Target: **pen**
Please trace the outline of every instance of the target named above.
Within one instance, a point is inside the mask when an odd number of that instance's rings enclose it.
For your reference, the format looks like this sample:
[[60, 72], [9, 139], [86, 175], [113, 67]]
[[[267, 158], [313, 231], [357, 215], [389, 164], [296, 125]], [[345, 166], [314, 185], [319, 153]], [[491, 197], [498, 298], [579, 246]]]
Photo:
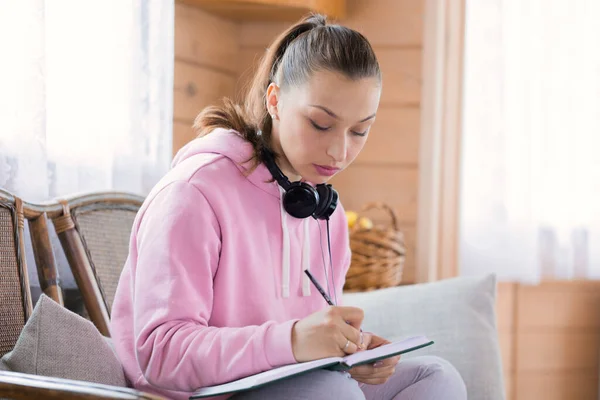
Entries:
[[334, 306], [334, 304], [330, 298], [313, 276], [308, 270], [305, 270], [305, 272], [311, 281], [321, 294], [329, 305]]
[[[311, 281], [321, 294], [322, 296], [330, 306], [334, 306], [334, 304], [330, 298], [318, 282], [312, 275], [308, 270], [304, 271]], [[362, 347], [363, 343], [363, 336], [362, 327], [360, 330], [360, 344]]]

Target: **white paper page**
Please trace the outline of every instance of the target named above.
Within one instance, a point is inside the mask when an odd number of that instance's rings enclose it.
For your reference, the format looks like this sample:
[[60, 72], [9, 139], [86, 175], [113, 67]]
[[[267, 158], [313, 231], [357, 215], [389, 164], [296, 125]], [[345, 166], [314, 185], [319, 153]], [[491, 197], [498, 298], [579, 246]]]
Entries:
[[399, 353], [407, 350], [430, 343], [432, 341], [424, 336], [416, 336], [384, 345], [374, 349], [358, 352], [348, 356], [344, 357], [344, 361], [350, 366], [374, 359], [378, 359], [387, 355]]

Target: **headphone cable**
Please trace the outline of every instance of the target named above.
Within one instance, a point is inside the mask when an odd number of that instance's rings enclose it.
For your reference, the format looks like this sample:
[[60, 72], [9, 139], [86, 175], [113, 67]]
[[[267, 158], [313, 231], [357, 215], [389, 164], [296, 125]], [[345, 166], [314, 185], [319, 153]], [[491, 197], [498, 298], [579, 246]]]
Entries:
[[[321, 249], [322, 263], [326, 280], [328, 296], [331, 298], [331, 294], [330, 285], [324, 254], [322, 232], [320, 223], [318, 223], [319, 230], [320, 244]], [[328, 218], [327, 221], [328, 244], [330, 259], [331, 261], [331, 252], [329, 242], [329, 229]], [[333, 281], [334, 297], [335, 305], [337, 305], [337, 297], [335, 293], [335, 280]], [[333, 276], [333, 269], [332, 271], [332, 278]], [[330, 262], [330, 266], [332, 265]]]
[[332, 257], [331, 246], [330, 233], [329, 222], [329, 218], [326, 219], [327, 232], [327, 236], [328, 248], [329, 256], [330, 268], [332, 276], [332, 283], [334, 295], [335, 302], [336, 306], [338, 304], [336, 291], [335, 286], [335, 279], [333, 266]]

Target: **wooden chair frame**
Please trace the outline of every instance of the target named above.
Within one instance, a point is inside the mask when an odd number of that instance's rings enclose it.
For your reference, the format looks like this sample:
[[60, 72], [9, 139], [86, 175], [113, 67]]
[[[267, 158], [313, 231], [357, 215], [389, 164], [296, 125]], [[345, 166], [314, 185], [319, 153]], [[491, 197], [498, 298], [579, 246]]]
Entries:
[[97, 192], [70, 196], [59, 200], [57, 204], [52, 207], [58, 207], [48, 214], [52, 221], [83, 299], [87, 311], [91, 320], [102, 334], [109, 337], [110, 310], [100, 282], [97, 276], [93, 261], [77, 222], [77, 212], [84, 211], [116, 208], [136, 210], [142, 206], [144, 198], [134, 194], [123, 192]]
[[159, 400], [164, 400], [164, 398], [133, 389], [81, 381], [12, 372], [0, 371], [0, 397], [18, 400], [45, 399], [76, 400], [86, 399], [93, 400], [132, 400], [136, 399]]
[[17, 246], [17, 256], [19, 267], [19, 273], [22, 284], [22, 294], [25, 301], [25, 315], [27, 320], [31, 314], [33, 306], [30, 290], [27, 262], [25, 256], [24, 227], [24, 220], [28, 221], [34, 256], [41, 288], [43, 292], [59, 304], [64, 305], [60, 288], [57, 279], [57, 272], [54, 255], [50, 242], [47, 226], [46, 210], [44, 206], [33, 206], [8, 192], [0, 189], [0, 203], [6, 207], [14, 209], [15, 215], [14, 225], [16, 229], [15, 236], [15, 242]]

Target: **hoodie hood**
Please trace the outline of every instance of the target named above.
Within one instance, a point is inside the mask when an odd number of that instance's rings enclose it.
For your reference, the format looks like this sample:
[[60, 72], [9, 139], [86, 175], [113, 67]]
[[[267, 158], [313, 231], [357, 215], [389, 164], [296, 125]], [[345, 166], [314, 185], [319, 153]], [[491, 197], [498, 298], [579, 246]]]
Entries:
[[195, 155], [207, 153], [211, 153], [223, 155], [237, 163], [241, 164], [252, 155], [252, 145], [248, 142], [242, 139], [237, 132], [233, 130], [227, 130], [223, 128], [218, 128], [208, 134], [190, 141], [179, 150], [173, 159], [171, 165], [172, 169], [183, 161]]
[[[258, 188], [279, 199], [281, 219], [282, 239], [282, 268], [281, 295], [285, 298], [289, 297], [290, 289], [290, 247], [289, 220], [294, 218], [285, 211], [282, 201], [285, 191], [273, 178], [265, 164], [259, 164], [253, 171], [249, 173], [252, 163], [252, 158], [254, 150], [252, 145], [241, 137], [235, 130], [229, 130], [218, 128], [207, 135], [193, 140], [180, 149], [175, 156], [171, 164], [172, 168], [195, 156], [202, 154], [213, 154], [225, 157], [232, 161], [240, 171], [251, 182]], [[310, 261], [311, 255], [309, 229], [309, 223], [319, 223], [312, 218], [305, 218], [302, 222], [303, 226], [302, 261], [302, 270], [303, 280], [302, 291], [304, 296], [311, 296], [311, 282], [303, 270], [310, 270]]]
[[204, 154], [216, 154], [227, 158], [232, 161], [241, 172], [246, 175], [247, 179], [260, 189], [280, 199], [279, 185], [275, 182], [272, 182], [272, 176], [266, 167], [262, 164], [258, 165], [250, 174], [249, 172], [252, 166], [252, 158], [254, 150], [252, 145], [241, 137], [235, 130], [229, 130], [222, 128], [218, 128], [207, 135], [194, 139], [181, 148], [174, 157], [170, 167], [173, 168], [187, 160], [197, 155]]

